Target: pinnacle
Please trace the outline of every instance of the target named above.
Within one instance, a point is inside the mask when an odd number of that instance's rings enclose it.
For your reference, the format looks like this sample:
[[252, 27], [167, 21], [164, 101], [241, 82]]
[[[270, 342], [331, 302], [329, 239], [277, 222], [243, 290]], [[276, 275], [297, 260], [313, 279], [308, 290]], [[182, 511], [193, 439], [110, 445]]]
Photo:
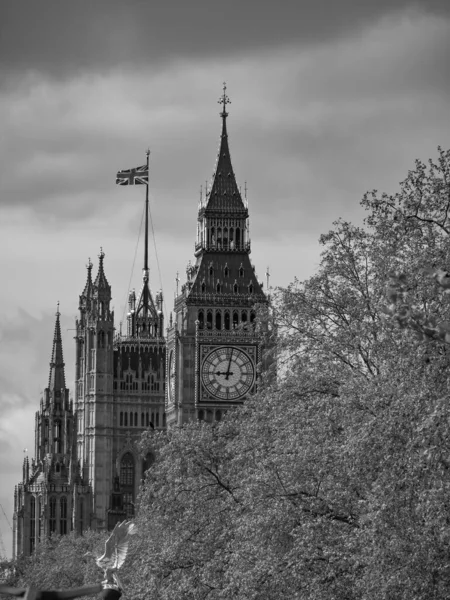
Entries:
[[83, 291], [82, 296], [87, 297], [85, 298], [89, 297], [92, 289], [92, 269], [93, 265], [90, 258], [88, 260], [88, 264], [86, 265], [87, 271], [87, 279], [85, 287]]
[[222, 121], [222, 129], [219, 150], [216, 164], [213, 176], [213, 182], [210, 190], [207, 194], [207, 198], [205, 211], [217, 212], [238, 213], [242, 216], [247, 210], [242, 200], [240, 192], [238, 188], [232, 166], [227, 134], [226, 119], [229, 114], [225, 111], [225, 107], [229, 100], [225, 93], [226, 87], [224, 84], [224, 95], [219, 101], [223, 106], [223, 110], [220, 114]]
[[105, 255], [101, 247], [99, 257], [99, 269], [96, 278], [94, 282], [94, 286], [98, 289], [111, 289], [105, 275], [104, 270], [103, 262]]
[[50, 365], [49, 382], [49, 390], [58, 390], [65, 389], [65, 378], [63, 354], [60, 322], [59, 301], [58, 303], [53, 340], [52, 353]]

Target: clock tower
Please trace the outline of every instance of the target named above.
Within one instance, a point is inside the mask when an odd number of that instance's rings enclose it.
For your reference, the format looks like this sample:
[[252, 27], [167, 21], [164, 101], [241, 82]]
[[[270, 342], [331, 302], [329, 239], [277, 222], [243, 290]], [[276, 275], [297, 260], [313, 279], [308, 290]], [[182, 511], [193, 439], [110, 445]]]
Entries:
[[225, 86], [220, 100], [222, 125], [219, 151], [211, 185], [199, 205], [195, 251], [195, 264], [189, 263], [186, 270], [186, 281], [175, 298], [174, 317], [170, 322], [167, 335], [167, 365], [166, 410], [168, 426], [179, 425], [193, 419], [210, 421], [219, 420], [226, 409], [240, 403], [255, 390], [261, 358], [261, 338], [256, 329], [255, 305], [268, 302], [249, 259], [250, 245], [247, 201], [242, 199], [232, 167], [228, 141], [226, 105], [230, 103]]

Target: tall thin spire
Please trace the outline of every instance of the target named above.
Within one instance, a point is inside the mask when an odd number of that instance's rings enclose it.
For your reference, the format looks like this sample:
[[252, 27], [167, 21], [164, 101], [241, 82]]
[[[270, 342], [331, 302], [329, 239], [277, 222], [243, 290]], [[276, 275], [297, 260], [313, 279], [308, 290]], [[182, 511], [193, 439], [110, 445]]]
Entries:
[[105, 275], [103, 262], [105, 255], [101, 246], [99, 257], [99, 267], [97, 275], [95, 280], [94, 285], [98, 290], [102, 289], [109, 289], [110, 287]]
[[212, 212], [241, 214], [246, 213], [246, 208], [242, 200], [236, 181], [232, 166], [228, 140], [226, 121], [228, 114], [226, 110], [226, 105], [232, 103], [226, 93], [226, 85], [224, 82], [223, 87], [223, 93], [217, 102], [222, 105], [222, 110], [220, 113], [222, 120], [222, 129], [219, 150], [216, 164], [213, 176], [213, 181], [210, 190], [207, 194], [205, 212]]
[[88, 264], [86, 265], [87, 271], [87, 279], [85, 287], [83, 291], [82, 296], [86, 297], [86, 298], [90, 296], [90, 293], [92, 289], [92, 273], [93, 263], [92, 263], [90, 258], [88, 258]]
[[53, 341], [52, 353], [50, 365], [49, 382], [49, 386], [50, 391], [53, 391], [65, 389], [65, 376], [62, 343], [60, 321], [59, 301], [58, 300]]

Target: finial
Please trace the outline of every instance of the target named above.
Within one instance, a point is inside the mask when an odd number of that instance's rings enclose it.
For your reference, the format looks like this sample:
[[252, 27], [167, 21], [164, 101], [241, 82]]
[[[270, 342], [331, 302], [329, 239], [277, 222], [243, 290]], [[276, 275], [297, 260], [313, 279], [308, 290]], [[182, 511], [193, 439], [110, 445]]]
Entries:
[[100, 247], [100, 251], [99, 258], [100, 260], [104, 260], [103, 259], [105, 255], [103, 251], [102, 247]]
[[146, 152], [146, 156], [149, 157], [150, 153], [151, 153], [149, 148], [147, 148]]
[[219, 115], [223, 117], [221, 118], [225, 118], [229, 115], [228, 114], [225, 109], [226, 105], [232, 103], [226, 93], [226, 84], [224, 81], [223, 86], [223, 93], [221, 97], [218, 101], [218, 103], [223, 105], [222, 111]]
[[90, 256], [88, 259], [88, 264], [86, 266], [87, 269], [90, 270], [92, 269], [93, 265], [93, 263], [91, 261]]
[[60, 315], [60, 310], [59, 312], [60, 303], [58, 299], [57, 304], [57, 309], [56, 316], [59, 317]]

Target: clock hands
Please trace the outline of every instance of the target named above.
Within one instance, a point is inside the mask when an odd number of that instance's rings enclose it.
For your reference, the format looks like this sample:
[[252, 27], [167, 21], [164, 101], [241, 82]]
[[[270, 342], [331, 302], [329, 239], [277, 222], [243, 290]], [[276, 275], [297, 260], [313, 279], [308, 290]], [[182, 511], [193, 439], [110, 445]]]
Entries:
[[215, 373], [215, 375], [220, 376], [225, 376], [225, 379], [228, 380], [230, 375], [232, 376], [234, 372], [230, 371], [231, 363], [232, 359], [233, 349], [231, 349], [230, 357], [229, 360], [226, 372], [222, 372], [218, 371]]
[[231, 351], [228, 365], [227, 369], [227, 373], [225, 375], [226, 380], [228, 380], [230, 374], [233, 374], [230, 371], [232, 356], [233, 352], [233, 348], [231, 348]]

